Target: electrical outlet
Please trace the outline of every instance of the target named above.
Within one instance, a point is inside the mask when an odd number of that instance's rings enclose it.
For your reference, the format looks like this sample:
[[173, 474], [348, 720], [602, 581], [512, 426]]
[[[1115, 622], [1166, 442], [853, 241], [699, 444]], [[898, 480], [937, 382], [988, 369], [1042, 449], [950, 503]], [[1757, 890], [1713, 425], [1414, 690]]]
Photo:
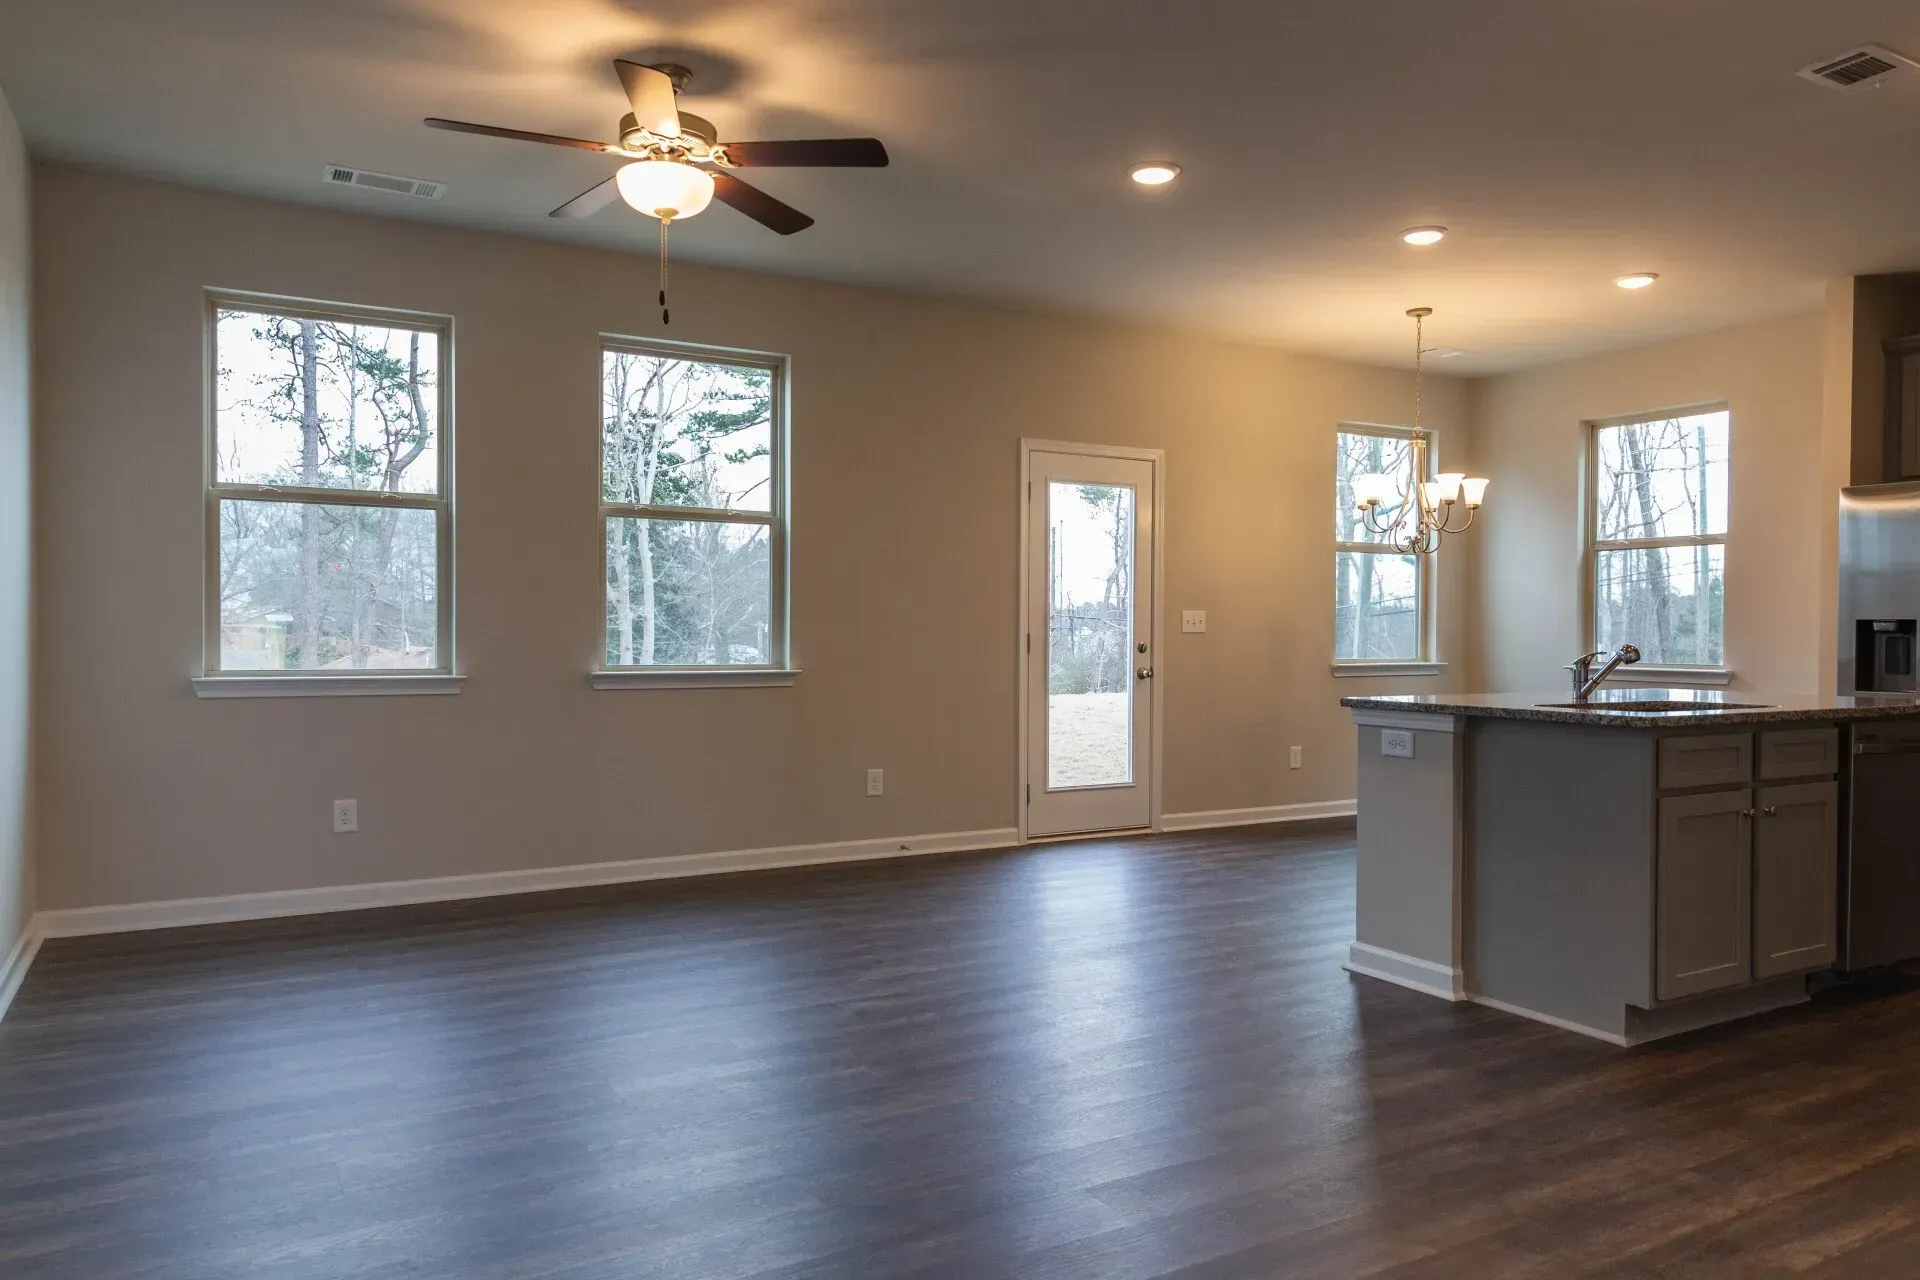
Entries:
[[1303, 761], [1302, 747], [1298, 745], [1290, 746], [1288, 764], [1289, 769], [1301, 769]]
[[1414, 735], [1411, 730], [1391, 729], [1382, 729], [1381, 734], [1381, 754], [1384, 756], [1410, 759], [1414, 757]]
[[357, 832], [357, 799], [338, 799], [333, 801], [332, 818], [332, 829], [334, 833], [348, 833]]
[[1207, 616], [1205, 610], [1184, 610], [1182, 614], [1181, 628], [1183, 633], [1205, 633], [1207, 629]]
[[869, 769], [866, 773], [866, 795], [870, 797], [884, 795], [884, 771], [880, 769]]

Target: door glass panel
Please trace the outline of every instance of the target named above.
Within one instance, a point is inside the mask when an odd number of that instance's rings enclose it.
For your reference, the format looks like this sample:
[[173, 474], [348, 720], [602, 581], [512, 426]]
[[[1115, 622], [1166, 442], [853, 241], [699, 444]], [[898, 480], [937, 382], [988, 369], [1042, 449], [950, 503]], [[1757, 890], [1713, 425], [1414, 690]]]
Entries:
[[1048, 494], [1048, 646], [1049, 678], [1047, 718], [1048, 786], [1052, 788], [1129, 785], [1132, 781], [1133, 579], [1135, 496], [1132, 487], [1051, 481]]

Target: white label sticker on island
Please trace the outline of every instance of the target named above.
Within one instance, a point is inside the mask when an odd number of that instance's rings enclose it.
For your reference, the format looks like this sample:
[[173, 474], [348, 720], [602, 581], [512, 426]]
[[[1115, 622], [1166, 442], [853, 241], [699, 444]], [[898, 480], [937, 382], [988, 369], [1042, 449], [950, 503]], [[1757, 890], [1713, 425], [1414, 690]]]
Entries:
[[1381, 734], [1381, 754], [1385, 756], [1412, 759], [1414, 755], [1414, 734], [1412, 730], [1402, 729], [1382, 729]]

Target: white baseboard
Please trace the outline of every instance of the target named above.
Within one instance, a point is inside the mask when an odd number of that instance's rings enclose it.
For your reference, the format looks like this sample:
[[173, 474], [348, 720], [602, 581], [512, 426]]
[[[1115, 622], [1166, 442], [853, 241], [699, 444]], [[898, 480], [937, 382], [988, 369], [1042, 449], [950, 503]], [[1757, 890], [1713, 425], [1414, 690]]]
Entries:
[[1304, 821], [1317, 819], [1354, 816], [1356, 812], [1356, 801], [1351, 799], [1288, 805], [1164, 814], [1158, 826], [1164, 831], [1182, 831], [1234, 826]]
[[1464, 975], [1462, 970], [1355, 941], [1350, 946], [1349, 960], [1343, 966], [1347, 971], [1384, 981], [1452, 1002], [1458, 1002], [1467, 998], [1464, 991]]
[[1618, 1047], [1630, 1047], [1632, 1043], [1626, 1035], [1606, 1031], [1552, 1015], [1529, 1009], [1478, 994], [1470, 994], [1465, 998], [1473, 1003], [1605, 1042]]
[[37, 937], [53, 938], [253, 920], [735, 872], [1008, 847], [1019, 843], [1015, 828], [802, 845], [446, 877], [46, 911], [37, 916]]
[[21, 935], [0, 967], [0, 1019], [3, 1019], [15, 996], [20, 988], [37, 953], [43, 936], [37, 916], [29, 918]]

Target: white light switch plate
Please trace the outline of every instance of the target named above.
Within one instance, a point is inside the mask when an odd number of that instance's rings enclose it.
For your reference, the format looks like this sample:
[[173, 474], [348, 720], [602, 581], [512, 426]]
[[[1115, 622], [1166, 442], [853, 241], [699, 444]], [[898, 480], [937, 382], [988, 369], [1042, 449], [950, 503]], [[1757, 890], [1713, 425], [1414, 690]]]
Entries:
[[1207, 618], [1205, 610], [1184, 610], [1182, 614], [1182, 623], [1181, 628], [1183, 633], [1205, 633], [1207, 629]]
[[1414, 757], [1414, 734], [1412, 730], [1392, 729], [1382, 729], [1381, 734], [1381, 754], [1385, 756], [1410, 759]]

